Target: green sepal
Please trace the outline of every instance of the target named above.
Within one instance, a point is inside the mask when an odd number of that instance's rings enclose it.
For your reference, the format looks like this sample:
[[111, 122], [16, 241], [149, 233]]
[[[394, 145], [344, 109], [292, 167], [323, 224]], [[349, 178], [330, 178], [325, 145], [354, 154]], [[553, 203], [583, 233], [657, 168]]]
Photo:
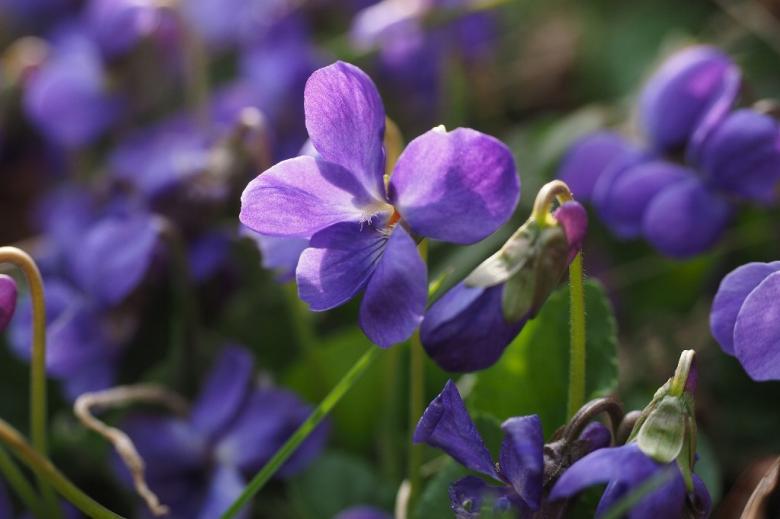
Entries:
[[692, 475], [695, 462], [696, 444], [696, 424], [694, 419], [690, 416], [686, 416], [685, 437], [684, 445], [681, 454], [677, 459], [677, 463], [689, 494], [694, 491]]
[[505, 282], [529, 262], [535, 253], [535, 246], [543, 229], [534, 219], [530, 219], [521, 226], [497, 252], [485, 260], [466, 277], [464, 281], [465, 286], [488, 288]]
[[682, 399], [670, 396], [665, 396], [657, 404], [640, 427], [636, 438], [639, 448], [648, 456], [661, 463], [669, 463], [678, 458], [686, 442], [687, 418], [686, 407]]

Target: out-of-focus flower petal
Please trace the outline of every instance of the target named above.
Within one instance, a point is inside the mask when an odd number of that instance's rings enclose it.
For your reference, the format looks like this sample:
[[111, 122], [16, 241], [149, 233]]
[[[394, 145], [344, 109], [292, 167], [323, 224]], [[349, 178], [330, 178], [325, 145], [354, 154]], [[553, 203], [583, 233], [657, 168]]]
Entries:
[[426, 266], [419, 254], [414, 241], [401, 225], [396, 225], [384, 248], [384, 252], [368, 282], [360, 308], [360, 325], [364, 332], [373, 342], [382, 347], [388, 347], [402, 342], [410, 337], [422, 320], [427, 298], [427, 275]]
[[216, 274], [229, 260], [229, 256], [231, 241], [231, 237], [225, 233], [217, 230], [205, 232], [206, 233], [194, 239], [189, 248], [188, 253], [190, 272], [195, 281], [201, 282], [206, 281]]
[[127, 52], [143, 38], [152, 33], [158, 23], [158, 14], [153, 2], [145, 0], [90, 0], [85, 9], [87, 28], [101, 47], [104, 54], [110, 57]]
[[[278, 389], [260, 389], [253, 392], [245, 406], [215, 447], [215, 457], [221, 463], [237, 467], [244, 471], [255, 471], [260, 469], [290, 437], [311, 412], [311, 407], [305, 404], [293, 393]], [[306, 466], [322, 449], [326, 441], [330, 424], [324, 422], [309, 436], [290, 459], [283, 465], [278, 474], [283, 477], [289, 476]]]
[[302, 238], [292, 238], [269, 236], [257, 233], [246, 227], [242, 227], [242, 234], [251, 238], [257, 245], [260, 250], [262, 262], [262, 266], [277, 273], [277, 280], [280, 282], [286, 282], [294, 279], [297, 265], [301, 254], [309, 246], [309, 240]]
[[420, 329], [421, 341], [427, 353], [443, 369], [454, 372], [468, 372], [484, 369], [494, 364], [525, 323], [525, 319], [515, 323], [508, 323], [504, 318], [502, 307], [502, 299], [503, 285], [487, 288], [469, 287], [459, 283], [433, 304], [426, 313]]
[[355, 506], [357, 507], [352, 507], [339, 513], [334, 519], [392, 519], [392, 515], [382, 510], [368, 506]]
[[192, 426], [206, 437], [214, 439], [231, 423], [247, 399], [252, 378], [254, 365], [252, 356], [247, 350], [238, 346], [226, 346], [218, 356], [198, 397], [193, 406], [190, 417]]
[[83, 363], [80, 368], [62, 380], [64, 391], [67, 398], [71, 401], [75, 401], [81, 394], [91, 392], [100, 391], [106, 389], [115, 385], [116, 381], [117, 362], [115, 356], [111, 356], [104, 358], [97, 358], [88, 362]]
[[722, 280], [713, 301], [710, 317], [710, 326], [713, 336], [718, 342], [724, 352], [730, 355], [734, 355], [734, 331], [738, 315], [743, 304], [750, 293], [769, 275], [780, 270], [780, 262], [766, 263], [753, 262], [741, 266], [726, 275]]
[[643, 218], [643, 232], [645, 237], [657, 250], [671, 257], [680, 258], [689, 257], [703, 252], [713, 245], [720, 237], [732, 215], [732, 207], [727, 201], [710, 191], [696, 178], [676, 183], [659, 193], [649, 204]]
[[351, 171], [369, 193], [377, 199], [384, 198], [384, 158], [383, 144], [385, 125], [385, 113], [381, 98], [373, 82], [365, 73], [355, 66], [340, 61], [314, 72], [307, 81], [304, 100], [307, 130], [314, 145], [323, 158]]
[[543, 456], [544, 441], [541, 421], [537, 415], [510, 418], [503, 423], [501, 427], [505, 434], [501, 447], [499, 463], [502, 476], [506, 479], [531, 510], [539, 510], [542, 496], [544, 463]]
[[4, 331], [14, 314], [17, 300], [17, 287], [14, 279], [6, 275], [0, 274], [0, 332]]
[[300, 298], [309, 304], [312, 310], [321, 311], [336, 307], [349, 300], [364, 287], [373, 273], [382, 256], [389, 238], [369, 224], [349, 223], [340, 223], [324, 229], [313, 236], [309, 247], [301, 253], [296, 272], [296, 276]]
[[359, 178], [339, 165], [310, 157], [297, 157], [277, 164], [250, 182], [242, 194], [240, 219], [243, 224], [259, 233], [274, 236], [309, 238], [315, 233], [339, 222], [365, 222], [377, 213], [391, 211], [390, 206], [370, 196]]
[[655, 160], [647, 162], [642, 162], [632, 167], [624, 169], [621, 174], [615, 177], [608, 195], [600, 200], [599, 212], [603, 220], [618, 237], [625, 238], [633, 238], [641, 235], [643, 218], [648, 207], [655, 197], [667, 188], [679, 182], [694, 178], [694, 172], [686, 168], [661, 160]]
[[[233, 503], [241, 494], [244, 489], [246, 482], [238, 470], [234, 467], [222, 465], [217, 465], [211, 476], [207, 492], [199, 513], [197, 519], [219, 519], [222, 515]], [[242, 519], [249, 517], [251, 506], [244, 506], [235, 517]]]
[[748, 374], [755, 380], [759, 381], [780, 379], [780, 349], [777, 345], [780, 341], [780, 272], [775, 272], [770, 274], [753, 289], [746, 298], [739, 311], [734, 328], [734, 353]]
[[112, 215], [101, 220], [89, 229], [84, 239], [75, 266], [76, 276], [83, 289], [101, 301], [111, 305], [119, 303], [140, 284], [151, 263], [157, 249], [160, 231], [152, 216], [143, 212], [135, 212], [127, 215]]
[[439, 395], [429, 404], [417, 425], [413, 439], [415, 443], [426, 443], [442, 450], [468, 468], [492, 477], [498, 479], [490, 454], [481, 437], [476, 427], [471, 419], [455, 384], [450, 380]]
[[774, 118], [745, 109], [736, 111], [723, 120], [712, 132], [701, 147], [699, 164], [718, 188], [748, 199], [769, 203], [777, 198], [777, 187], [780, 180], [780, 126]]
[[695, 46], [684, 49], [670, 57], [650, 79], [643, 89], [640, 100], [640, 116], [641, 124], [655, 146], [663, 150], [667, 150], [684, 146], [706, 117], [708, 124], [715, 124], [713, 118], [708, 116], [711, 110], [716, 109], [721, 116], [731, 106], [739, 90], [733, 86], [735, 74], [738, 86], [739, 70], [729, 57], [715, 48], [706, 46]]
[[492, 137], [467, 128], [459, 128], [451, 132], [435, 129], [424, 134], [411, 142], [400, 156], [391, 177], [389, 190], [394, 206], [416, 234], [455, 243], [473, 243], [491, 234], [511, 216], [519, 197], [520, 183], [511, 153], [504, 144]]
[[612, 163], [624, 153], [630, 149], [629, 143], [616, 133], [605, 131], [601, 131], [586, 136], [576, 141], [571, 147], [563, 159], [556, 176], [567, 184], [578, 201], [589, 201], [597, 181], [601, 175], [608, 167]]

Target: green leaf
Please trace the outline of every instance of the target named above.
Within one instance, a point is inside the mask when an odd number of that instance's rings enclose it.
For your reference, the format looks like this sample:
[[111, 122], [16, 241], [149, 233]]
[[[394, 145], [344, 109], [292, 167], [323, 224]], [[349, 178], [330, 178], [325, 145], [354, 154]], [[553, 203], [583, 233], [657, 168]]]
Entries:
[[[553, 293], [536, 318], [530, 321], [509, 347], [496, 365], [479, 373], [468, 403], [472, 409], [492, 414], [502, 420], [512, 416], [539, 414], [548, 437], [565, 421], [568, 384], [569, 356], [569, 292], [567, 287]], [[586, 393], [590, 399], [613, 392], [617, 384], [617, 329], [612, 309], [602, 286], [597, 281], [587, 280], [585, 284], [587, 348]]]
[[668, 463], [676, 459], [682, 451], [686, 438], [686, 413], [682, 398], [667, 396], [660, 401], [656, 407], [652, 410], [639, 430], [637, 437], [637, 442], [641, 450], [650, 457], [661, 463]]
[[389, 510], [393, 500], [393, 489], [377, 477], [374, 469], [368, 464], [360, 459], [342, 453], [326, 452], [313, 465], [290, 481], [289, 489], [291, 500], [298, 510], [298, 515], [303, 519], [317, 519], [333, 517], [345, 509], [357, 505], [372, 505]]

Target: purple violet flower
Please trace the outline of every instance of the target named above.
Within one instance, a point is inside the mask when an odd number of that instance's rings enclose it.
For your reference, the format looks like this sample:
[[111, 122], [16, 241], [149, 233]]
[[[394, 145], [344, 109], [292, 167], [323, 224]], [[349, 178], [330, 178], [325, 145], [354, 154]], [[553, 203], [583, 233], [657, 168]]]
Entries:
[[121, 103], [109, 90], [99, 51], [92, 42], [80, 34], [69, 31], [55, 41], [54, 48], [48, 60], [29, 78], [24, 95], [24, 107], [27, 115], [43, 134], [53, 142], [67, 148], [77, 148], [87, 145], [97, 138], [114, 122], [120, 111]]
[[257, 233], [246, 227], [242, 226], [241, 233], [254, 241], [260, 251], [263, 267], [275, 272], [277, 281], [284, 283], [294, 280], [297, 266], [301, 254], [309, 245], [308, 240], [301, 238], [292, 238], [268, 236]]
[[17, 285], [13, 278], [6, 275], [0, 274], [0, 332], [4, 331], [13, 317], [16, 308], [17, 296]]
[[[505, 349], [518, 334], [524, 325], [539, 309], [535, 308], [515, 322], [508, 321], [502, 307], [504, 283], [488, 287], [469, 286], [461, 281], [430, 306], [423, 320], [420, 330], [421, 341], [429, 356], [443, 369], [453, 372], [468, 372], [484, 369], [497, 362]], [[580, 204], [572, 201], [564, 204], [555, 211], [554, 215], [561, 225], [568, 243], [569, 251], [567, 264], [573, 260], [577, 252], [581, 249], [587, 226], [587, 214]]]
[[392, 519], [392, 515], [382, 510], [368, 506], [356, 506], [343, 511], [332, 519]]
[[716, 124], [731, 108], [739, 91], [741, 75], [739, 69], [726, 54], [715, 48], [708, 46], [691, 46], [678, 52], [665, 61], [645, 85], [639, 103], [641, 125], [654, 147], [660, 150], [667, 150], [684, 147], [697, 131], [705, 135], [709, 128]]
[[109, 57], [113, 57], [125, 53], [134, 47], [139, 41], [153, 33], [159, 23], [160, 12], [152, 0], [90, 0], [84, 11], [87, 29], [100, 46], [104, 54]]
[[724, 352], [737, 358], [751, 378], [758, 381], [773, 380], [780, 380], [780, 352], [777, 347], [780, 332], [780, 261], [770, 263], [749, 263], [736, 269], [723, 278], [713, 302], [710, 317], [710, 325], [712, 333]]
[[[544, 441], [541, 421], [537, 415], [509, 418], [500, 426], [504, 434], [497, 464], [493, 459], [469, 414], [455, 384], [450, 380], [439, 395], [429, 404], [419, 421], [413, 437], [414, 443], [424, 443], [442, 450], [467, 468], [503, 484], [499, 486], [490, 484], [478, 477], [468, 476], [453, 483], [449, 490], [452, 509], [458, 519], [470, 519], [478, 516], [473, 514], [483, 509], [483, 502], [490, 500], [497, 511], [513, 510], [528, 515], [542, 507], [545, 471]], [[585, 453], [609, 445], [612, 436], [602, 424], [594, 423], [588, 425], [579, 437], [586, 442]]]
[[[548, 499], [555, 500], [572, 497], [588, 487], [606, 483], [607, 486], [597, 508], [596, 517], [601, 516], [622, 498], [628, 495], [648, 479], [668, 470], [668, 479], [651, 493], [638, 502], [626, 516], [630, 519], [655, 519], [661, 517], [682, 517], [687, 506], [687, 493], [684, 481], [679, 469], [674, 462], [662, 464], [655, 461], [643, 453], [635, 442], [618, 447], [602, 448], [591, 453], [576, 462], [563, 473], [552, 489]], [[698, 476], [693, 475], [695, 517], [703, 519], [709, 517], [711, 501], [705, 486]]]
[[350, 64], [340, 62], [316, 71], [307, 82], [305, 96], [306, 123], [310, 137], [321, 158], [301, 157], [281, 162], [253, 180], [242, 194], [241, 223], [261, 234], [311, 239], [309, 246], [301, 256], [296, 273], [300, 297], [318, 312], [339, 306], [365, 288], [360, 314], [361, 328], [372, 341], [384, 348], [407, 339], [422, 319], [427, 296], [426, 269], [411, 234], [463, 244], [478, 241], [493, 232], [510, 217], [519, 196], [519, 182], [510, 151], [498, 140], [470, 129], [434, 129], [412, 141], [401, 154], [386, 186], [383, 141], [386, 114], [375, 86], [366, 74]]
[[618, 156], [629, 150], [630, 146], [622, 137], [612, 132], [600, 131], [579, 139], [572, 145], [560, 164], [557, 176], [568, 185], [577, 200], [584, 202], [590, 200], [597, 181], [604, 171], [614, 160]]
[[[259, 470], [307, 417], [311, 409], [289, 391], [271, 387], [256, 387], [253, 381], [253, 358], [245, 348], [230, 346], [221, 351], [188, 417], [134, 414], [125, 420], [121, 428], [129, 435], [146, 464], [145, 474], [150, 487], [171, 510], [171, 519], [217, 519], [242, 491], [252, 473]], [[326, 422], [317, 428], [279, 471], [279, 477], [288, 477], [302, 469], [319, 454], [327, 438], [328, 426]], [[129, 475], [120, 463], [119, 473], [129, 481]], [[240, 516], [248, 517], [250, 511], [246, 507]]]

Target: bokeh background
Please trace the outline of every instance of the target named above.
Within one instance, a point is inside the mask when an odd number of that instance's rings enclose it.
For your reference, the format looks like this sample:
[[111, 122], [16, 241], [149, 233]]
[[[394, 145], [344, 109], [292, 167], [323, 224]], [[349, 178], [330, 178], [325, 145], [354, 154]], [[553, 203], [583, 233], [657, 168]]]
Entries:
[[[503, 139], [514, 153], [522, 183], [522, 201], [513, 220], [494, 236], [469, 248], [431, 244], [431, 277], [449, 285], [494, 251], [527, 216], [538, 187], [555, 176], [560, 159], [574, 139], [606, 126], [636, 136], [635, 104], [642, 83], [667, 54], [689, 43], [709, 43], [726, 51], [743, 69], [745, 96], [754, 101], [780, 98], [780, 3], [774, 0], [645, 0], [443, 2], [419, 16], [394, 22], [398, 9], [388, 0], [0, 0], [0, 243], [20, 246], [37, 257], [46, 280], [70, 286], [67, 301], [91, 299], [91, 326], [101, 330], [100, 348], [111, 349], [111, 374], [104, 384], [158, 381], [192, 398], [222, 344], [240, 344], [251, 350], [263, 379], [292, 390], [307, 402], [317, 403], [369, 345], [356, 325], [356, 302], [323, 314], [310, 314], [283, 273], [267, 267], [271, 255], [238, 225], [239, 194], [249, 180], [276, 161], [297, 155], [306, 140], [303, 116], [303, 86], [311, 71], [339, 59], [358, 65], [375, 80], [391, 117], [407, 141], [436, 125], [472, 127]], [[710, 335], [708, 320], [712, 298], [723, 275], [745, 262], [780, 260], [777, 207], [746, 207], [712, 251], [685, 261], [668, 260], [642, 241], [618, 241], [592, 216], [584, 253], [586, 273], [604, 283], [618, 320], [619, 394], [629, 408], [641, 408], [671, 373], [681, 349], [697, 349], [701, 381], [697, 397], [701, 459], [698, 467], [716, 501], [718, 517], [734, 517], [746, 490], [735, 484], [757, 477], [767, 457], [780, 451], [780, 383], [751, 381], [734, 358], [724, 355]], [[274, 482], [256, 499], [255, 518], [327, 518], [352, 505], [371, 504], [389, 511], [403, 473], [403, 452], [408, 442], [405, 346], [387, 352], [337, 407], [326, 451], [299, 474]], [[52, 460], [91, 495], [123, 515], [137, 514], [142, 505], [115, 472], [109, 445], [79, 425], [69, 408], [75, 390], [102, 382], [87, 373], [97, 354], [50, 384]], [[131, 249], [148, 237], [147, 231], [129, 231], [95, 251], [86, 242], [91, 228], [118, 215], [121, 221], [142, 213], [171, 232], [155, 231], [136, 283], [119, 297], [101, 297], [101, 286], [116, 278], [95, 275], [106, 256], [136, 258]], [[0, 345], [0, 416], [27, 431], [28, 363], [12, 344], [13, 326]], [[449, 376], [428, 362], [427, 397], [432, 399]], [[529, 384], [506, 376], [498, 384], [508, 395]], [[541, 393], [557, 390], [564, 380], [540, 380], [532, 387]], [[119, 421], [124, 411], [110, 411], [106, 420]], [[445, 501], [432, 515], [448, 517]], [[173, 358], [176, 340], [187, 348]]]

